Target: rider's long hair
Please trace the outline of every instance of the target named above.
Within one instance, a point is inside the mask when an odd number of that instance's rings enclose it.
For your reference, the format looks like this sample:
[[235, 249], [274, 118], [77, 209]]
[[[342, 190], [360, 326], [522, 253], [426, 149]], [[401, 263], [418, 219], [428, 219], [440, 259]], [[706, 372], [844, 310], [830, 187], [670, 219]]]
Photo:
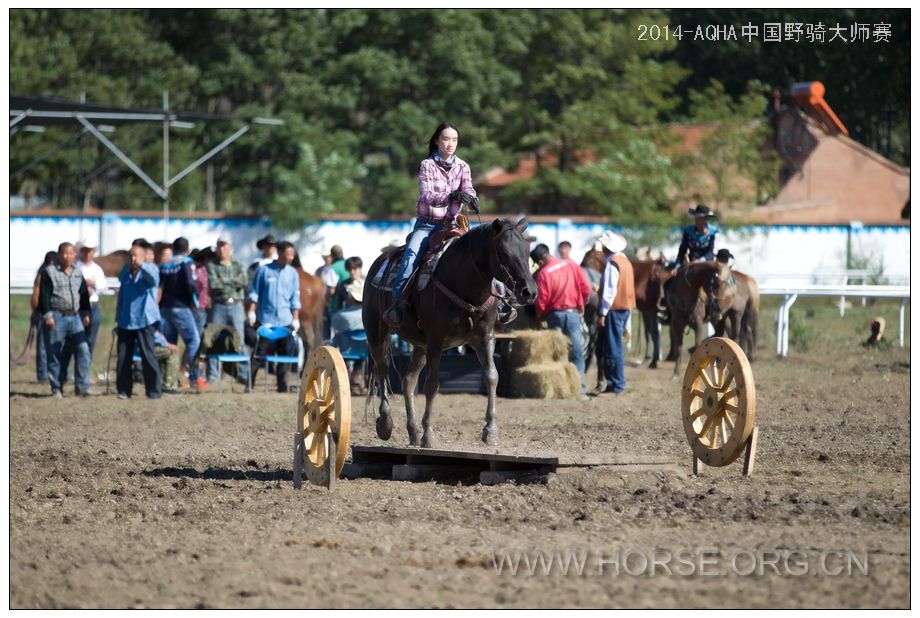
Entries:
[[436, 129], [429, 140], [428, 151], [428, 157], [432, 157], [438, 150], [437, 141], [443, 131], [448, 127], [457, 131], [459, 141], [460, 133], [456, 126], [448, 122], [442, 122]]

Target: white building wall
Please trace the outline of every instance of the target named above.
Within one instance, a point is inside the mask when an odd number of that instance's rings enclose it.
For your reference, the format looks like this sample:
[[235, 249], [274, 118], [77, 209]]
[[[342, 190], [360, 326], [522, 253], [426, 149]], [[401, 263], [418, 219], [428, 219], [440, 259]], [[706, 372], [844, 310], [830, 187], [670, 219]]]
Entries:
[[[233, 219], [171, 219], [167, 227], [161, 219], [107, 215], [103, 217], [26, 217], [10, 216], [10, 284], [30, 284], [45, 253], [65, 241], [76, 242], [82, 239], [99, 243], [100, 255], [129, 247], [133, 239], [143, 236], [152, 242], [185, 235], [193, 248], [213, 245], [219, 236], [226, 235], [233, 239], [236, 258], [246, 265], [257, 257], [255, 241], [269, 233], [293, 242], [299, 251], [304, 268], [311, 272], [323, 264], [319, 249], [322, 244], [340, 244], [346, 257], [357, 255], [362, 258], [367, 269], [383, 248], [394, 240], [403, 240], [412, 229], [412, 222], [325, 220], [295, 233], [288, 233], [273, 229], [267, 220]], [[736, 257], [735, 268], [758, 277], [761, 284], [800, 283], [817, 273], [844, 271], [848, 230], [846, 226], [754, 226], [720, 232], [717, 248], [728, 247]], [[854, 254], [881, 260], [884, 276], [909, 282], [910, 227], [870, 227], [852, 230], [852, 249]], [[583, 224], [560, 218], [559, 223], [532, 223], [529, 229], [539, 242], [545, 242], [553, 251], [560, 240], [567, 240], [573, 244], [573, 255], [580, 258], [607, 226], [599, 224]], [[675, 258], [681, 230], [674, 228], [670, 245], [652, 248], [663, 251], [668, 258]], [[630, 229], [613, 228], [631, 241]]]

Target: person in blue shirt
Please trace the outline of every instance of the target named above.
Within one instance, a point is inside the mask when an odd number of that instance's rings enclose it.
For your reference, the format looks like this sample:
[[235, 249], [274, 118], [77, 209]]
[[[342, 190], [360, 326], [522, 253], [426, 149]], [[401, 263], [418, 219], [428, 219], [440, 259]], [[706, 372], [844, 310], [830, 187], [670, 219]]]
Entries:
[[[256, 355], [264, 355], [269, 344], [275, 345], [274, 354], [295, 356], [298, 352], [296, 337], [299, 329], [300, 291], [298, 273], [291, 264], [294, 260], [296, 252], [293, 245], [285, 240], [277, 244], [278, 256], [276, 260], [259, 268], [254, 277], [248, 298], [248, 321], [251, 326], [269, 325], [287, 327], [291, 332], [291, 336], [274, 342], [260, 341], [260, 349], [256, 350]], [[292, 366], [285, 366], [286, 370], [278, 370], [277, 375], [279, 392], [287, 392], [287, 369]], [[253, 367], [253, 383], [257, 367]]]
[[715, 259], [715, 245], [718, 228], [710, 222], [716, 214], [703, 204], [699, 204], [693, 209], [688, 209], [688, 215], [694, 218], [694, 224], [683, 228], [681, 241], [676, 261], [670, 265], [671, 269], [679, 267], [695, 261], [704, 260], [711, 261]]
[[117, 348], [116, 381], [118, 397], [124, 399], [131, 398], [133, 383], [132, 360], [136, 343], [139, 348], [147, 397], [153, 399], [160, 398], [162, 393], [161, 380], [154, 339], [161, 318], [156, 296], [159, 280], [159, 271], [156, 265], [145, 263], [145, 249], [140, 246], [133, 246], [130, 253], [129, 263], [119, 276], [120, 284], [116, 305], [117, 331]]
[[180, 336], [185, 343], [185, 351], [189, 374], [189, 381], [193, 390], [202, 391], [206, 388], [205, 380], [200, 375], [198, 359], [201, 340], [195, 312], [198, 304], [194, 266], [194, 261], [188, 256], [189, 244], [187, 238], [179, 237], [172, 244], [173, 257], [160, 265], [160, 276], [162, 291], [160, 305], [163, 322], [163, 334], [170, 343], [177, 344]]
[[671, 272], [671, 277], [660, 284], [658, 307], [660, 321], [664, 324], [670, 323], [670, 314], [665, 297], [669, 291], [673, 276], [677, 274], [677, 269], [697, 261], [711, 261], [715, 259], [715, 246], [718, 228], [709, 222], [717, 215], [704, 204], [699, 204], [694, 208], [688, 210], [688, 215], [694, 218], [694, 224], [685, 227], [682, 232], [682, 236], [677, 259], [666, 266]]

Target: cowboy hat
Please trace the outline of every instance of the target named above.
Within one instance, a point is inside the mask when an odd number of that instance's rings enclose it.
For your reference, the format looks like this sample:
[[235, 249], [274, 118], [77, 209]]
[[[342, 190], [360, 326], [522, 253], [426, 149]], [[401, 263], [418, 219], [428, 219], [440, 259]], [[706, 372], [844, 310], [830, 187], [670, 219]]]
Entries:
[[267, 246], [276, 246], [277, 242], [275, 238], [271, 233], [262, 238], [258, 240], [256, 244], [256, 248], [260, 250]]
[[627, 247], [627, 242], [625, 238], [616, 233], [611, 230], [606, 230], [598, 239], [599, 242], [610, 251], [614, 253], [622, 252]]
[[714, 217], [715, 213], [707, 206], [702, 204], [698, 204], [695, 208], [688, 209], [688, 215], [695, 218], [700, 217]]
[[381, 249], [381, 253], [387, 252], [393, 249], [401, 247], [403, 244], [401, 240], [395, 238], [390, 240], [389, 244]]
[[82, 239], [75, 244], [75, 250], [79, 252], [80, 250], [85, 249], [90, 250], [94, 250], [97, 248], [96, 245], [92, 244], [86, 239]]
[[730, 259], [735, 259], [735, 256], [727, 249], [723, 248], [718, 251], [716, 255], [716, 260], [726, 262]]
[[363, 277], [355, 279], [346, 287], [346, 292], [359, 303], [363, 302], [363, 293], [365, 280]]

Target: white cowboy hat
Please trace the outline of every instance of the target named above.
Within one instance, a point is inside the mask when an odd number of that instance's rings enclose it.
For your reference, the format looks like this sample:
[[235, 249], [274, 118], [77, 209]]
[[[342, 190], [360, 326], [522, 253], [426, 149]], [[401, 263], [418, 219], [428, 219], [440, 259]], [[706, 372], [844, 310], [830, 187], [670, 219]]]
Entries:
[[387, 252], [392, 249], [401, 247], [404, 243], [399, 239], [395, 238], [390, 240], [389, 244], [381, 249], [381, 252]]
[[616, 253], [621, 252], [626, 248], [627, 242], [625, 238], [616, 233], [611, 230], [606, 230], [597, 240], [605, 247], [612, 252]]
[[363, 302], [363, 293], [365, 280], [363, 277], [358, 279], [353, 280], [346, 288], [347, 293], [359, 303]]
[[97, 248], [95, 244], [91, 244], [89, 240], [83, 239], [79, 240], [74, 246], [76, 251], [80, 251], [81, 249], [85, 249], [94, 250]]

